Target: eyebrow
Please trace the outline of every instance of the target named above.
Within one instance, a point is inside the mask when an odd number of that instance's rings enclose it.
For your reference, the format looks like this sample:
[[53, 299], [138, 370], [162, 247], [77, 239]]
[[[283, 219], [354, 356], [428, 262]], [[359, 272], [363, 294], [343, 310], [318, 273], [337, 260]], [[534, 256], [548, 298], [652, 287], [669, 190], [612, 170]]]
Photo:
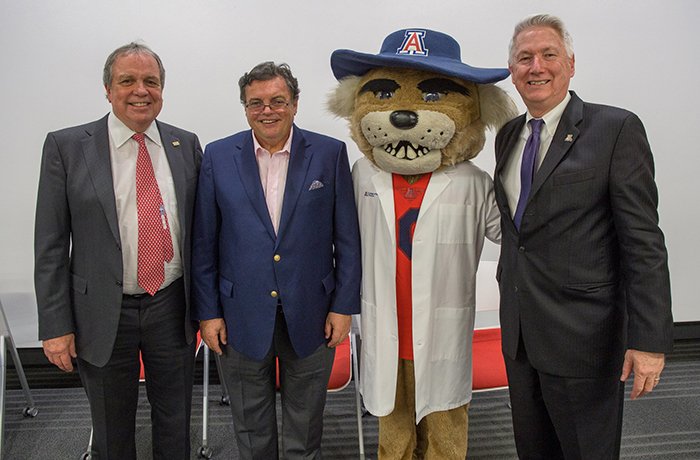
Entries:
[[359, 94], [366, 92], [370, 92], [375, 93], [379, 91], [384, 91], [393, 92], [401, 87], [395, 80], [389, 79], [374, 79], [376, 80], [371, 80], [364, 84], [360, 90]]
[[470, 92], [467, 88], [449, 79], [443, 78], [432, 78], [421, 81], [416, 87], [423, 92], [431, 92], [448, 93], [453, 92], [469, 96]]

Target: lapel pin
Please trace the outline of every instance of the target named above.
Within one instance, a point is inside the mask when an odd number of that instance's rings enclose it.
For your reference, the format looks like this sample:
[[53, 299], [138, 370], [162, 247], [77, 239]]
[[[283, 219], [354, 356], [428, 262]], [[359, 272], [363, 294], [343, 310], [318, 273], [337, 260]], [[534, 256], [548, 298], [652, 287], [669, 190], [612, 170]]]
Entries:
[[567, 134], [566, 139], [565, 137], [565, 142], [573, 142], [573, 134]]
[[180, 145], [180, 144], [179, 140], [175, 140], [171, 142], [174, 147], [179, 147]]

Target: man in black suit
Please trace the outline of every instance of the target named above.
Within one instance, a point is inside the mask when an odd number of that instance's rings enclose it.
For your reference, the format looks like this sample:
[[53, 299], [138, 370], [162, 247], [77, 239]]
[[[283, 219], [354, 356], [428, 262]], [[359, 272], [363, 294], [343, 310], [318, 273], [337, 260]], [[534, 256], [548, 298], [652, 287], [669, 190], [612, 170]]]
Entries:
[[[658, 226], [657, 196], [652, 155], [642, 123], [635, 114], [618, 108], [587, 103], [567, 89], [575, 71], [572, 41], [561, 20], [548, 14], [529, 17], [516, 26], [510, 46], [509, 66], [513, 82], [527, 108], [527, 113], [504, 125], [496, 139], [495, 193], [502, 217], [502, 247], [497, 276], [500, 286], [503, 347], [509, 381], [515, 438], [520, 459], [606, 459], [619, 457], [624, 389], [624, 382], [634, 372], [631, 399], [650, 393], [659, 382], [665, 355], [672, 349], [672, 323], [669, 275], [663, 234]], [[521, 168], [528, 151], [532, 125], [540, 125], [539, 148], [535, 147], [530, 168]]]
[[189, 431], [195, 330], [189, 314], [190, 233], [198, 173], [201, 160], [201, 148], [196, 135], [155, 120], [162, 107], [162, 91], [165, 73], [160, 58], [145, 45], [132, 43], [116, 49], [105, 62], [103, 81], [112, 112], [98, 121], [49, 133], [44, 144], [38, 192], [35, 232], [35, 282], [39, 319], [39, 334], [47, 359], [64, 371], [71, 372], [75, 358], [90, 404], [94, 432], [92, 459], [136, 459], [135, 422], [139, 388], [139, 352], [143, 359], [148, 397], [152, 407], [154, 459], [190, 459]]

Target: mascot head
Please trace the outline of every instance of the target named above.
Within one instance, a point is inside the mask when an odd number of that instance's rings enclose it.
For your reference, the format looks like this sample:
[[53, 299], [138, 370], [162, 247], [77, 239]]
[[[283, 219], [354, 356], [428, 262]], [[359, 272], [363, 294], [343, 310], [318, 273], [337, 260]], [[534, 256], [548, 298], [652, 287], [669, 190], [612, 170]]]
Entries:
[[346, 50], [335, 50], [331, 57], [331, 68], [339, 83], [327, 102], [331, 112], [349, 121], [352, 137], [365, 156], [382, 170], [403, 175], [416, 175], [431, 172], [445, 165], [452, 165], [475, 157], [483, 149], [486, 127], [497, 128], [515, 116], [516, 108], [511, 98], [502, 90], [492, 84], [508, 77], [508, 69], [477, 68], [461, 62], [460, 45], [446, 34], [426, 29], [401, 29], [386, 37], [379, 53], [375, 55]]

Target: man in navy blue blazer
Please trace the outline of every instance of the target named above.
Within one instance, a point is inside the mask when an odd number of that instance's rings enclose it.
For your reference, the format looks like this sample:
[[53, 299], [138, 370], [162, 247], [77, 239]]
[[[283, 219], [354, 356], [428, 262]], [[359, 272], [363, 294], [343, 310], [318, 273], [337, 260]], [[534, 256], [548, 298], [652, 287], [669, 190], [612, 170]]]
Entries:
[[[193, 238], [193, 319], [199, 320], [204, 342], [223, 359], [224, 377], [230, 395], [236, 438], [242, 459], [320, 458], [322, 420], [327, 385], [334, 357], [334, 349], [349, 333], [352, 314], [359, 313], [360, 251], [358, 224], [346, 147], [342, 141], [297, 128], [293, 123], [298, 104], [299, 85], [287, 65], [263, 62], [239, 79], [240, 97], [251, 129], [208, 144], [205, 150], [196, 200]], [[279, 363], [282, 407], [282, 453], [278, 452], [275, 401], [276, 359]]]

